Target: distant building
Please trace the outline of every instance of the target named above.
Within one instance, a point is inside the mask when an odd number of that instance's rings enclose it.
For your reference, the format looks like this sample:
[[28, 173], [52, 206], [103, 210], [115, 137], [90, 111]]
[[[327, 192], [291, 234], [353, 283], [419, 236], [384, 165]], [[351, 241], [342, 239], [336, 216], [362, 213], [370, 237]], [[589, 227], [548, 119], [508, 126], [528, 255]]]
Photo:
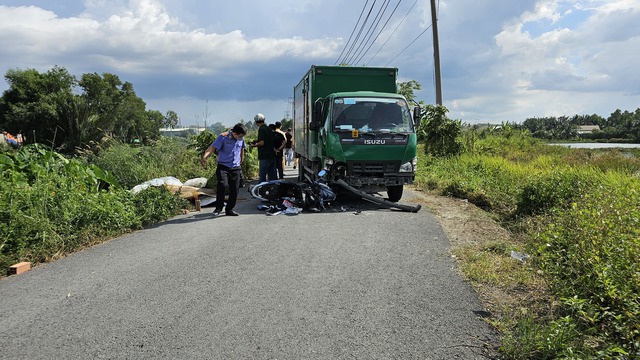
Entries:
[[577, 134], [586, 134], [595, 132], [600, 130], [600, 127], [597, 125], [581, 125], [583, 126], [578, 126]]
[[191, 135], [196, 135], [201, 133], [206, 129], [203, 127], [181, 127], [179, 128], [162, 128], [159, 130], [162, 135], [170, 137], [173, 136], [178, 136], [185, 137]]

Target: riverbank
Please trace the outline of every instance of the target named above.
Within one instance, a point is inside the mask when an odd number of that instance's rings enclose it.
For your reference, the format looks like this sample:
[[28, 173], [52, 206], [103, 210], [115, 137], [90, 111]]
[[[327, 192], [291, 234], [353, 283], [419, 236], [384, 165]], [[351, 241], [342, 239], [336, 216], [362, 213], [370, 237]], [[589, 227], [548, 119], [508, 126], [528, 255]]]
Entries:
[[561, 146], [576, 149], [610, 149], [614, 148], [627, 149], [640, 149], [640, 144], [620, 143], [574, 143], [569, 142], [565, 143], [550, 143], [547, 145]]

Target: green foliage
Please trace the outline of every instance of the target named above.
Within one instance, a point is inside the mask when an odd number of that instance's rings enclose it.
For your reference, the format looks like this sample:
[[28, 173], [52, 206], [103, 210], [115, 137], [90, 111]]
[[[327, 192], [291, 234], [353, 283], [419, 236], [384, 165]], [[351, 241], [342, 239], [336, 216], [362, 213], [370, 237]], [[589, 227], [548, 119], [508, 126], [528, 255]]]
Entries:
[[448, 111], [445, 106], [438, 106], [428, 105], [425, 110], [425, 113], [418, 129], [418, 140], [425, 142], [425, 154], [437, 157], [448, 157], [458, 155], [462, 150], [462, 145], [458, 137], [460, 135], [462, 127], [460, 121], [448, 119], [446, 115]]
[[168, 128], [174, 128], [177, 124], [179, 120], [178, 114], [174, 111], [173, 110], [169, 110], [164, 117], [163, 121], [163, 125]]
[[[629, 141], [636, 142], [640, 141], [640, 107], [634, 112], [615, 110], [606, 120], [597, 114], [589, 115], [575, 115], [571, 117], [561, 116], [563, 117], [528, 118], [522, 123], [522, 127], [527, 130], [535, 137], [549, 140], [554, 139], [565, 140], [577, 138], [581, 138], [593, 140], [601, 140], [629, 142]], [[581, 125], [597, 125], [600, 129], [594, 133], [579, 134], [577, 130]]]
[[148, 187], [148, 188], [133, 195], [132, 201], [135, 211], [141, 222], [142, 226], [147, 226], [162, 221], [175, 215], [178, 210], [185, 207], [185, 200], [173, 194], [163, 187]]
[[542, 325], [539, 320], [527, 315], [519, 318], [514, 326], [515, 331], [507, 334], [504, 338], [500, 350], [511, 359], [582, 359], [585, 358], [576, 353], [575, 346], [575, 338], [579, 335], [576, 326], [574, 319], [570, 317], [563, 317], [556, 320], [552, 320], [548, 325]]
[[595, 179], [599, 174], [595, 173], [590, 169], [563, 168], [549, 173], [540, 173], [532, 178], [521, 190], [521, 195], [517, 205], [517, 213], [520, 215], [530, 215], [543, 213], [555, 208], [565, 208], [568, 204], [576, 199], [588, 189], [594, 185]]
[[[640, 357], [640, 263], [640, 186], [638, 182], [638, 153], [633, 151], [607, 150], [578, 150], [542, 144], [516, 128], [504, 128], [464, 134], [465, 152], [455, 157], [421, 157], [415, 184], [421, 187], [468, 200], [493, 213], [498, 220], [517, 233], [525, 242], [524, 246], [532, 256], [531, 269], [545, 276], [550, 292], [548, 303], [559, 304], [550, 311], [547, 307], [532, 307], [530, 315], [512, 314], [513, 320], [505, 327], [502, 351], [509, 358], [521, 359], [582, 358], [622, 359]], [[546, 312], [536, 313], [541, 308], [547, 308]]]
[[414, 80], [411, 80], [407, 82], [402, 82], [398, 83], [398, 94], [403, 95], [409, 104], [419, 105], [423, 105], [422, 102], [416, 102], [415, 97], [415, 91], [422, 88], [420, 83]]
[[183, 181], [198, 177], [207, 177], [212, 171], [207, 168], [202, 168], [199, 162], [200, 156], [196, 150], [189, 147], [189, 143], [184, 139], [178, 137], [174, 138], [162, 138], [152, 146], [132, 147], [127, 144], [116, 143], [90, 156], [87, 161], [109, 172], [120, 182], [125, 189], [130, 189], [139, 184], [152, 179], [169, 176], [173, 176]]
[[566, 209], [557, 213], [557, 220], [536, 237], [538, 261], [542, 269], [549, 275], [550, 285], [561, 301], [563, 311], [575, 318], [582, 334], [596, 340], [598, 350], [609, 351], [613, 344], [627, 354], [640, 354], [640, 264], [637, 259], [640, 251], [640, 186], [636, 180], [628, 180], [608, 175], [601, 184], [584, 193]]
[[0, 100], [0, 125], [13, 132], [26, 135], [30, 143], [42, 143], [64, 152], [71, 153], [78, 147], [82, 147], [101, 140], [105, 136], [111, 136], [127, 144], [134, 139], [147, 142], [158, 138], [163, 119], [162, 115], [158, 118], [157, 113], [152, 111], [147, 112], [145, 102], [137, 96], [131, 83], [122, 81], [115, 75], [106, 73], [101, 76], [97, 74], [84, 74], [79, 81], [64, 68], [57, 66], [43, 74], [33, 69], [24, 70], [10, 69], [4, 77], [10, 85]]
[[88, 165], [77, 159], [68, 159], [57, 153], [39, 146], [27, 146], [14, 153], [0, 153], [0, 270], [5, 272], [11, 264], [21, 261], [44, 262], [127, 231], [165, 219], [178, 213], [179, 209], [187, 205], [185, 201], [163, 189], [151, 189], [134, 196], [121, 188], [111, 173], [102, 169], [94, 164]]

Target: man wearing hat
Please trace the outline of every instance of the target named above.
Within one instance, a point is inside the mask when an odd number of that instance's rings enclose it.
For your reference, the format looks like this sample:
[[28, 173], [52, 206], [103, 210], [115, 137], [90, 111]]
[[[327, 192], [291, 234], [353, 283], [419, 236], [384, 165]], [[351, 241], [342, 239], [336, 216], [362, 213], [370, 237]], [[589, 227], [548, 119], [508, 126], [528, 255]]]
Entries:
[[274, 135], [272, 131], [265, 123], [265, 116], [259, 112], [254, 118], [255, 123], [259, 127], [258, 132], [258, 140], [249, 146], [258, 148], [259, 172], [259, 182], [264, 182], [268, 180], [277, 180], [275, 157], [274, 140]]

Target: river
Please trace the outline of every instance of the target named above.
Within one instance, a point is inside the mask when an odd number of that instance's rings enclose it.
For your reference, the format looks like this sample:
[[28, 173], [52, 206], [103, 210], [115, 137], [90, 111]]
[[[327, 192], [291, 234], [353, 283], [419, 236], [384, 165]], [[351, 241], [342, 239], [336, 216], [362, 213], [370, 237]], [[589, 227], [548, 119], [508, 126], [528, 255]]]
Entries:
[[620, 143], [550, 143], [549, 145], [563, 146], [572, 148], [581, 149], [594, 149], [615, 148], [640, 148], [640, 144]]

